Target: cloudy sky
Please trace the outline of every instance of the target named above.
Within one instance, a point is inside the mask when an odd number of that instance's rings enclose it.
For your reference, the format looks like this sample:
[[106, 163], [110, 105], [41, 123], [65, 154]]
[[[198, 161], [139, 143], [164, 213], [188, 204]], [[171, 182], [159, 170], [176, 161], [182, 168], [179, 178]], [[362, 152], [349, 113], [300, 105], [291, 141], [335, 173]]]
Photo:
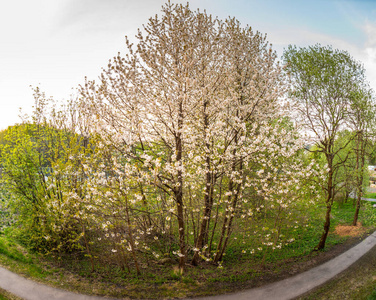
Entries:
[[[147, 22], [149, 17], [160, 13], [160, 9], [165, 1], [158, 0], [0, 0], [0, 130], [19, 121], [19, 107], [25, 112], [30, 112], [33, 101], [31, 86], [39, 86], [48, 96], [52, 96], [56, 99], [68, 99], [78, 85], [83, 82], [86, 75], [89, 79], [96, 79], [110, 58], [119, 53], [125, 51], [124, 36], [134, 37], [138, 28]], [[280, 56], [287, 45], [292, 44], [303, 46], [319, 43], [343, 50], [347, 50], [353, 57], [364, 64], [370, 84], [376, 91], [376, 0], [193, 0], [189, 1], [191, 9], [199, 8], [223, 19], [229, 16], [235, 16], [244, 25], [250, 25], [253, 29], [267, 34], [268, 39]], [[187, 1], [170, 0], [174, 3], [186, 3]]]

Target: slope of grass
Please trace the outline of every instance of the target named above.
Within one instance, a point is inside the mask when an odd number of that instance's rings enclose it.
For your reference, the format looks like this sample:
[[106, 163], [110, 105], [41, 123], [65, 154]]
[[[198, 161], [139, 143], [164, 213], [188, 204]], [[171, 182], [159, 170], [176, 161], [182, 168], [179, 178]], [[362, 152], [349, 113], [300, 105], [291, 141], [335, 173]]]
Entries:
[[0, 265], [1, 265], [11, 270], [24, 275], [27, 277], [30, 277], [36, 280], [40, 281], [45, 278], [49, 271], [44, 268], [39, 260], [37, 255], [28, 252], [25, 248], [15, 241], [9, 230], [7, 230], [0, 235]]
[[[0, 263], [10, 269], [41, 282], [75, 291], [90, 294], [108, 295], [113, 297], [150, 298], [177, 298], [219, 294], [261, 285], [284, 278], [312, 267], [311, 261], [316, 260], [318, 264], [322, 261], [321, 256], [326, 256], [331, 250], [349, 241], [350, 237], [340, 236], [333, 232], [337, 224], [350, 224], [353, 218], [353, 211], [352, 201], [339, 205], [337, 203], [333, 206], [332, 229], [327, 241], [327, 248], [322, 252], [312, 252], [319, 239], [323, 225], [322, 212], [312, 212], [309, 227], [291, 226], [289, 230], [295, 241], [275, 251], [261, 251], [242, 253], [245, 245], [240, 245], [240, 240], [235, 239], [229, 247], [221, 267], [208, 263], [203, 263], [197, 267], [187, 265], [185, 273], [180, 275], [176, 268], [176, 262], [159, 263], [155, 261], [142, 262], [144, 272], [141, 276], [120, 268], [110, 262], [106, 265], [96, 265], [93, 273], [89, 260], [83, 256], [68, 255], [58, 260], [52, 257], [43, 257], [28, 253], [23, 247], [17, 243], [9, 230], [0, 236]], [[370, 208], [362, 209], [360, 221], [368, 226], [373, 224], [368, 220], [374, 215]], [[375, 286], [371, 286], [366, 289], [366, 293], [370, 294]]]
[[22, 300], [22, 299], [8, 292], [7, 291], [0, 288], [0, 300]]
[[349, 299], [366, 300], [376, 299], [376, 248], [373, 248], [355, 263], [342, 273], [337, 276], [326, 284], [310, 292], [306, 295], [297, 299], [304, 300], [321, 300], [332, 299], [345, 300]]

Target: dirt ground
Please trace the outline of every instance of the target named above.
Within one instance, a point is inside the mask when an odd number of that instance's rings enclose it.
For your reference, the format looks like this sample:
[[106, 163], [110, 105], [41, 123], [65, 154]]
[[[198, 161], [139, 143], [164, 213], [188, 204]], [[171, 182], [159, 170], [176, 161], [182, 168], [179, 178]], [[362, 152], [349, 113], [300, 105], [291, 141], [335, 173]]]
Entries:
[[359, 221], [357, 225], [358, 226], [342, 225], [338, 225], [335, 229], [335, 233], [340, 236], [350, 236], [355, 237], [360, 235], [366, 232], [366, 229], [362, 227], [362, 225]]

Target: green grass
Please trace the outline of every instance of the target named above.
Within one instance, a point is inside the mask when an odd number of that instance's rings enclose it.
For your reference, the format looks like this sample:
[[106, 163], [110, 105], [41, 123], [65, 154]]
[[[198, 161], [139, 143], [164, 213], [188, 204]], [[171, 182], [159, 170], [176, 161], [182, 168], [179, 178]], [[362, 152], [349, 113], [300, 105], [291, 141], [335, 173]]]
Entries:
[[[147, 298], [165, 298], [202, 296], [230, 292], [247, 287], [258, 286], [290, 275], [290, 269], [297, 269], [301, 271], [307, 261], [315, 259], [336, 245], [345, 242], [349, 237], [340, 237], [333, 233], [335, 226], [339, 224], [351, 224], [353, 217], [354, 209], [351, 201], [340, 205], [337, 203], [333, 204], [331, 229], [324, 252], [311, 252], [318, 242], [322, 231], [324, 206], [319, 210], [309, 212], [311, 217], [307, 220], [309, 227], [292, 226], [283, 233], [296, 240], [280, 249], [266, 251], [256, 251], [253, 255], [249, 251], [243, 254], [241, 249], [254, 247], [261, 237], [251, 236], [245, 245], [239, 236], [231, 242], [224, 257], [222, 269], [210, 263], [203, 263], [197, 267], [187, 266], [185, 273], [181, 275], [175, 272], [176, 264], [160, 264], [141, 261], [143, 271], [141, 276], [122, 269], [111, 262], [104, 265], [97, 264], [94, 272], [91, 271], [91, 265], [88, 259], [83, 256], [68, 255], [57, 260], [53, 257], [44, 257], [29, 253], [15, 241], [11, 231], [6, 232], [0, 236], [0, 263], [13, 271], [21, 273], [38, 281], [47, 283], [63, 288], [88, 294], [96, 294], [116, 297]], [[362, 224], [372, 225], [369, 219], [374, 214], [372, 210], [363, 208], [360, 217]], [[366, 291], [370, 294], [375, 286]]]
[[366, 198], [371, 198], [376, 199], [376, 193], [368, 193], [363, 196]]
[[[271, 264], [274, 264], [286, 260], [303, 257], [311, 253], [312, 251], [318, 243], [322, 233], [324, 220], [323, 213], [326, 209], [323, 205], [320, 210], [311, 212], [309, 221], [307, 227], [303, 226], [299, 226], [286, 229], [282, 233], [294, 239], [295, 241], [283, 247], [279, 250], [271, 250], [266, 253], [262, 252], [256, 252], [254, 255], [241, 253], [242, 245], [239, 243], [233, 243], [228, 247], [224, 262], [232, 263], [236, 263], [241, 256], [243, 260], [258, 262], [265, 255], [265, 261]], [[348, 225], [352, 223], [354, 215], [354, 210], [352, 202], [348, 201], [347, 203], [341, 203], [335, 202], [332, 208], [331, 231], [332, 233], [337, 225]], [[326, 243], [326, 249], [330, 248], [346, 240], [348, 238], [335, 235], [336, 234], [330, 234]], [[366, 222], [367, 216], [360, 215], [360, 220]]]
[[[297, 298], [303, 300], [315, 300], [338, 299], [343, 300], [347, 299], [372, 300], [376, 300], [376, 251], [371, 250], [355, 264], [346, 270], [334, 279], [304, 296]], [[338, 207], [334, 207], [333, 216], [334, 221], [339, 224], [347, 224], [349, 220], [353, 217], [352, 202], [351, 200], [340, 209]], [[362, 202], [363, 209], [361, 210], [360, 219], [363, 225], [374, 225], [376, 212], [372, 207], [372, 203]]]
[[1, 294], [1, 291], [0, 294], [0, 300], [9, 300], [9, 299], [5, 294]]
[[354, 299], [359, 300], [372, 300], [376, 299], [376, 251], [371, 250], [346, 270], [322, 286], [297, 299], [302, 300], [325, 300], [329, 299], [338, 300]]
[[376, 287], [368, 297], [367, 300], [376, 300]]
[[18, 273], [20, 273], [33, 278], [39, 280], [43, 279], [49, 272], [41, 266], [37, 255], [28, 252], [25, 248], [15, 241], [11, 234], [9, 230], [8, 230], [0, 234], [0, 264]]
[[0, 288], [0, 300], [22, 300], [22, 299], [4, 290]]

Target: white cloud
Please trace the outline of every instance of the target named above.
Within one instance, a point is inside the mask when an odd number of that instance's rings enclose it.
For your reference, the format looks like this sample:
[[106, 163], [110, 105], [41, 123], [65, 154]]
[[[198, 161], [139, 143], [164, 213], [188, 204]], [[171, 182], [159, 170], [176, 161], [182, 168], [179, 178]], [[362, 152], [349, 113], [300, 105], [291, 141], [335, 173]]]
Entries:
[[367, 20], [362, 27], [362, 29], [366, 36], [366, 40], [363, 46], [358, 47], [357, 52], [354, 56], [361, 61], [364, 65], [366, 70], [366, 74], [372, 88], [376, 91], [376, 23], [372, 23]]
[[362, 28], [367, 37], [367, 40], [365, 44], [366, 47], [375, 47], [376, 45], [376, 23], [373, 23], [367, 20], [366, 19], [364, 26], [362, 26]]

